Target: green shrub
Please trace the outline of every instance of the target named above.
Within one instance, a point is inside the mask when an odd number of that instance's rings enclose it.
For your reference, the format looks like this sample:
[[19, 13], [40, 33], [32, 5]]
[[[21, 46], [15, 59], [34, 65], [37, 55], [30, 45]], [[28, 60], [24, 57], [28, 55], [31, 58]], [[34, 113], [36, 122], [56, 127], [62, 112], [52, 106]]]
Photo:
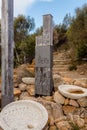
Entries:
[[77, 66], [75, 64], [71, 64], [73, 65], [70, 65], [68, 69], [71, 71], [76, 70], [77, 70]]
[[70, 122], [70, 124], [72, 128], [71, 130], [80, 130], [80, 127], [76, 124], [72, 122]]
[[87, 44], [80, 44], [77, 49], [77, 53], [76, 51], [77, 55], [77, 58], [80, 60], [82, 60], [82, 58], [86, 58], [87, 56]]

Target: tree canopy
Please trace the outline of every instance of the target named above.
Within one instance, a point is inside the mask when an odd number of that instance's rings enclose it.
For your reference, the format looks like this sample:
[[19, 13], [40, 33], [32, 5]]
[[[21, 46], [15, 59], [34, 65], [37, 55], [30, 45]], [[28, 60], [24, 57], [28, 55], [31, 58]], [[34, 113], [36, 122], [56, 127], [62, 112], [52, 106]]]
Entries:
[[[31, 30], [32, 31], [34, 29], [35, 25], [34, 19], [30, 17], [31, 16], [26, 17], [23, 15], [17, 15], [19, 16], [15, 18], [14, 21], [14, 33], [15, 49], [15, 64], [20, 64], [24, 63], [29, 62], [32, 60], [31, 57], [33, 58], [34, 53], [35, 39], [30, 38], [32, 37], [34, 38], [35, 37], [31, 35], [31, 37], [30, 36], [29, 34]], [[28, 58], [26, 57], [30, 57], [30, 59]], [[30, 55], [31, 50], [32, 52]], [[30, 52], [27, 51], [30, 50]], [[29, 46], [31, 45], [32, 47]]]
[[68, 42], [70, 45], [70, 46], [74, 47], [74, 48], [76, 52], [76, 57], [78, 58], [82, 58], [87, 57], [87, 5], [85, 5], [81, 8], [77, 8], [76, 10], [76, 14], [75, 17], [72, 18], [72, 21], [70, 26], [67, 31], [67, 34]]

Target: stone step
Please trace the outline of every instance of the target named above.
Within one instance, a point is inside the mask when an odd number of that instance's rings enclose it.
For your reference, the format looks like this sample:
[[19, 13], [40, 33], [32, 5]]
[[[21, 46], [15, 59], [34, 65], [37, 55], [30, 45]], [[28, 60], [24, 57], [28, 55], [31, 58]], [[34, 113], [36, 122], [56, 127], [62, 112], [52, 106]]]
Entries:
[[[75, 80], [82, 78], [82, 75], [79, 74], [75, 71], [67, 71], [69, 72], [65, 71], [64, 72], [62, 71], [57, 74], [59, 74], [64, 77], [72, 78], [73, 79], [77, 79]], [[85, 75], [83, 75], [83, 78], [85, 78]]]
[[68, 65], [66, 64], [71, 64], [71, 60], [69, 59], [67, 60], [53, 60], [53, 65], [66, 65], [64, 64]]
[[67, 71], [69, 69], [65, 67], [62, 68], [62, 67], [59, 68], [55, 68], [51, 69], [55, 72], [56, 71], [62, 72], [60, 71]]
[[66, 64], [62, 65], [57, 64], [52, 66], [54, 67], [52, 68], [68, 68], [69, 67], [68, 63], [66, 66]]

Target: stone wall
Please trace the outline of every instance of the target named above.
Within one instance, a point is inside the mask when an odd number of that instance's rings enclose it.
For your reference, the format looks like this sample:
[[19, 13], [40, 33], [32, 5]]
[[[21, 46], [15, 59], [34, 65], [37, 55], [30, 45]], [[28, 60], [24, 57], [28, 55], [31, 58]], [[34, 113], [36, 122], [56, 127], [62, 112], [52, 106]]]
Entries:
[[[58, 92], [58, 85], [63, 84], [74, 84], [74, 82], [76, 86], [79, 82], [79, 85], [86, 88], [87, 86], [87, 84], [85, 84], [81, 81], [82, 82], [78, 81], [68, 78], [64, 78], [59, 75], [54, 75], [53, 77], [54, 81], [54, 85], [55, 89], [53, 93], [53, 96], [49, 96], [35, 97], [35, 78], [22, 78], [22, 82], [20, 84], [16, 85], [15, 86], [15, 100], [33, 100], [38, 102], [44, 105], [45, 108], [47, 109], [49, 117], [46, 127], [45, 126], [44, 130], [75, 130], [73, 129], [77, 128], [81, 130], [87, 130], [87, 97], [86, 97], [79, 99], [70, 99], [65, 97]], [[76, 83], [77, 81], [77, 84]]]

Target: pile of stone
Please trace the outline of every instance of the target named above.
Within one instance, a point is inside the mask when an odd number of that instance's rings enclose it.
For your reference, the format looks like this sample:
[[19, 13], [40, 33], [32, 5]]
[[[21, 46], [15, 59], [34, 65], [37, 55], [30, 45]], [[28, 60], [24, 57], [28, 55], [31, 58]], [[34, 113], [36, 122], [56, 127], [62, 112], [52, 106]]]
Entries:
[[22, 82], [18, 85], [15, 85], [15, 100], [26, 100], [30, 99], [38, 102], [44, 105], [45, 108], [47, 109], [49, 117], [46, 127], [45, 126], [44, 130], [74, 130], [74, 127], [78, 127], [78, 129], [85, 130], [87, 130], [87, 97], [82, 98], [78, 99], [72, 99], [64, 97], [63, 95], [59, 93], [58, 89], [58, 85], [63, 84], [73, 84], [78, 85], [75, 83], [79, 83], [80, 86], [83, 87], [87, 88], [87, 84], [84, 82], [82, 82], [68, 78], [61, 77], [60, 75], [54, 75], [53, 77], [54, 81], [54, 85], [55, 91], [54, 91], [52, 96], [44, 96], [36, 98], [35, 97], [35, 78], [26, 77], [22, 78]]

